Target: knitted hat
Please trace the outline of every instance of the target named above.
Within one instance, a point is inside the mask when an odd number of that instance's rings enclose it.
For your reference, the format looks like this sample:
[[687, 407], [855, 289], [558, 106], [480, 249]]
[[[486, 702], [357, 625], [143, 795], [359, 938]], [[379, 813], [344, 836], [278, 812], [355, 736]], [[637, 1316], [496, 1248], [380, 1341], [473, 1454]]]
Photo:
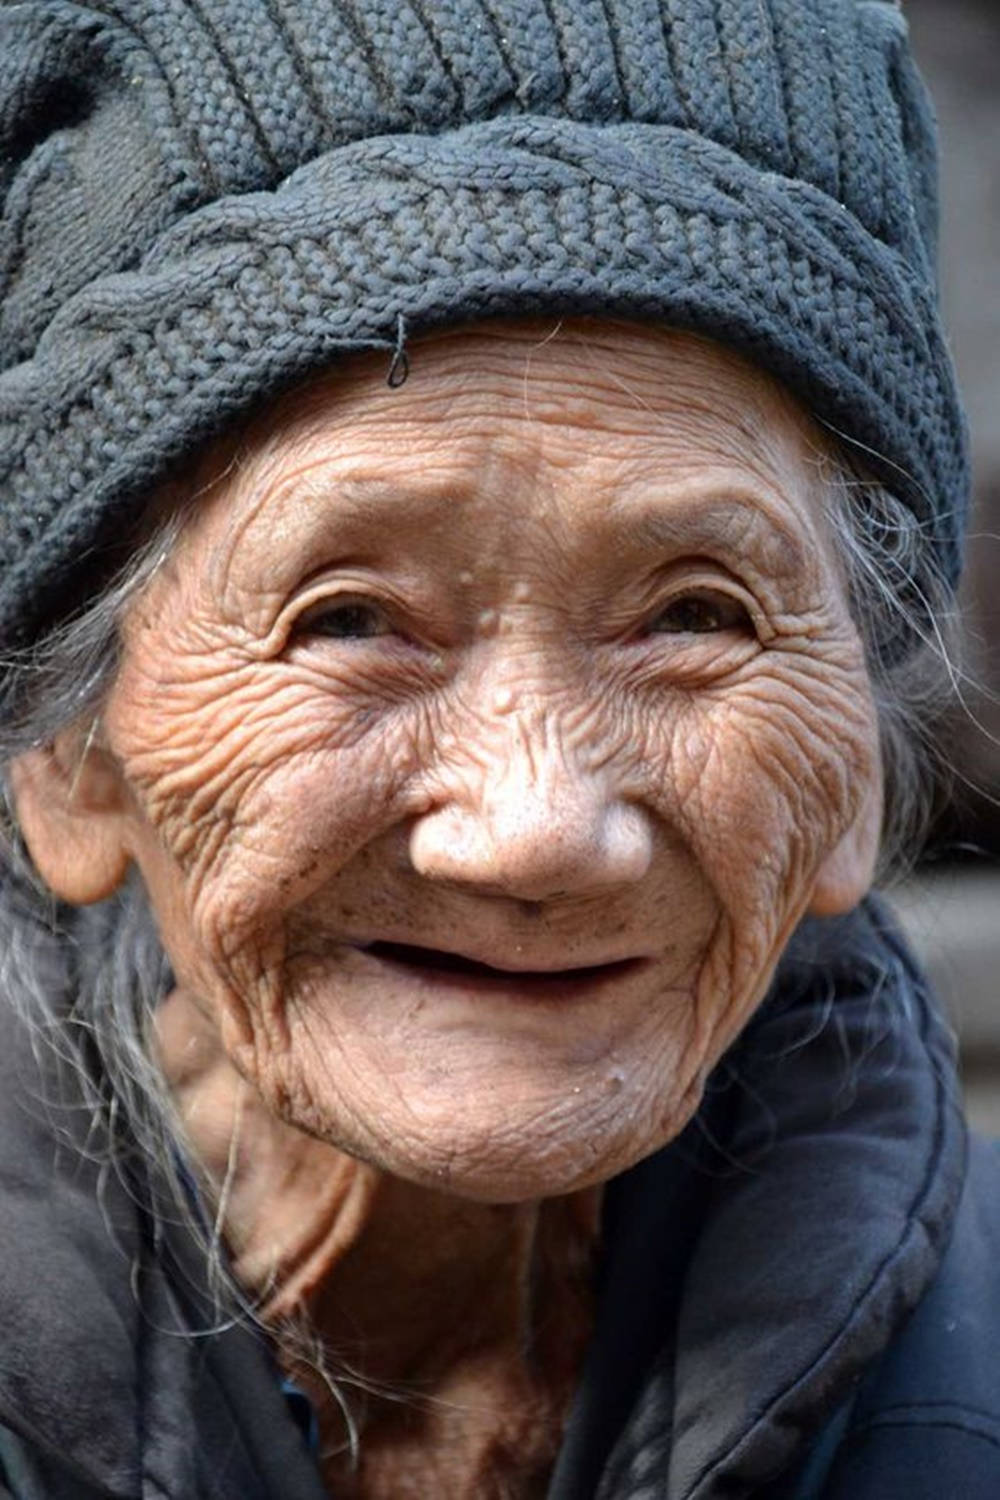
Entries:
[[968, 482], [964, 425], [937, 313], [934, 267], [936, 210], [933, 125], [897, 5], [876, 0], [90, 0], [0, 0], [0, 648], [28, 643], [81, 601], [169, 465], [262, 398], [351, 349], [399, 351], [405, 332], [508, 314], [606, 313], [699, 330], [741, 350], [783, 379], [814, 412], [855, 443], [919, 517], [948, 575], [956, 577]]

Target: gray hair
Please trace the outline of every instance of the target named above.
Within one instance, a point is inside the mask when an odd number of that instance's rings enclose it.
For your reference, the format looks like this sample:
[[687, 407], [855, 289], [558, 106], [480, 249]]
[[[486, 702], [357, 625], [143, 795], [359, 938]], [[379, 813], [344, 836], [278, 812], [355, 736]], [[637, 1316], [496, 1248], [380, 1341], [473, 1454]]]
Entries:
[[949, 710], [962, 704], [966, 675], [962, 660], [961, 614], [954, 589], [939, 569], [932, 522], [923, 521], [887, 487], [841, 456], [820, 459], [827, 509], [848, 592], [852, 614], [862, 641], [878, 720], [884, 788], [883, 812], [876, 883], [889, 886], [908, 874], [925, 847], [934, 821], [953, 791], [953, 772], [943, 727]]
[[[1, 980], [31, 1033], [73, 1071], [94, 1120], [101, 1120], [111, 1168], [140, 1152], [165, 1188], [169, 1211], [181, 1215], [206, 1255], [222, 1316], [255, 1314], [225, 1271], [219, 1216], [213, 1225], [193, 1209], [180, 1129], [166, 1088], [151, 1054], [151, 1020], [172, 981], [141, 880], [134, 875], [100, 915], [76, 914], [73, 940], [89, 950], [79, 968], [82, 988], [74, 1007], [72, 1032], [53, 1012], [30, 941], [2, 929], [12, 921], [0, 908], [0, 952], [5, 952]], [[956, 687], [954, 596], [935, 569], [933, 540], [909, 507], [842, 459], [820, 454], [818, 460], [827, 513], [854, 615], [865, 650], [879, 720], [886, 791], [879, 878], [883, 881], [908, 869], [925, 837], [942, 769], [933, 728]], [[124, 570], [79, 616], [57, 628], [38, 648], [0, 661], [0, 811], [7, 825], [0, 832], [0, 852], [21, 883], [32, 880], [28, 858], [19, 840], [6, 768], [18, 753], [48, 743], [67, 725], [96, 726], [119, 663], [120, 624], [127, 609], [172, 553], [188, 510], [182, 505], [161, 521]], [[298, 1355], [323, 1370], [323, 1356], [301, 1331], [287, 1339]], [[356, 1437], [343, 1398], [330, 1381], [333, 1396], [341, 1403], [352, 1448]], [[38, 892], [38, 900], [55, 924], [53, 903]], [[96, 1056], [99, 1077], [83, 1060]]]

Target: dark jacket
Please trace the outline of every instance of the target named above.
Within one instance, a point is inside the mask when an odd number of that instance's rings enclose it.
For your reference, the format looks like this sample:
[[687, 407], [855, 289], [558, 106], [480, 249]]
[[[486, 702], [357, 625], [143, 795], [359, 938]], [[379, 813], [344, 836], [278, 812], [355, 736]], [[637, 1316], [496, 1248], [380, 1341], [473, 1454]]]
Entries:
[[[613, 1183], [606, 1196], [605, 1251], [596, 1331], [550, 1490], [551, 1500], [992, 1500], [1000, 1496], [1000, 1164], [992, 1147], [975, 1143], [968, 1161], [949, 1037], [881, 907], [871, 901], [849, 918], [803, 925], [765, 1005], [712, 1077], [699, 1116], [677, 1141]], [[45, 1055], [10, 1018], [0, 1060], [0, 1493], [33, 1500], [316, 1500], [326, 1494], [263, 1341], [245, 1327], [204, 1332], [208, 1300], [201, 1265], [180, 1227], [153, 1221], [143, 1162], [126, 1160], [110, 1171], [64, 1076], [56, 1093]], [[73, 980], [63, 948], [53, 944], [47, 954], [58, 1004], [71, 1004]]]

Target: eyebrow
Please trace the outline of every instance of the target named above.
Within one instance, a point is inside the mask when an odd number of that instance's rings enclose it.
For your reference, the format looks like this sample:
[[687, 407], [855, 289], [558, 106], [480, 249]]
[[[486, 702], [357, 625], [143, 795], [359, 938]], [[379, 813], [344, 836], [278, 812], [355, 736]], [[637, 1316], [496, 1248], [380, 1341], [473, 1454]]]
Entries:
[[723, 494], [715, 483], [705, 493], [661, 506], [649, 503], [649, 497], [635, 505], [635, 515], [629, 516], [624, 505], [619, 516], [638, 547], [665, 552], [708, 550], [738, 567], [751, 563], [754, 569], [775, 580], [798, 579], [815, 570], [817, 549], [811, 532], [796, 533], [758, 494], [743, 488], [734, 488]]
[[[623, 534], [636, 549], [665, 556], [689, 552], [709, 552], [738, 573], [749, 565], [761, 580], [801, 583], [816, 572], [817, 548], [812, 528], [798, 530], [776, 512], [774, 503], [743, 477], [715, 474], [694, 483], [686, 480], [683, 499], [673, 491], [668, 481], [647, 481], [628, 474], [619, 495], [607, 506], [602, 518], [610, 542]], [[405, 493], [414, 525], [426, 524], [475, 491], [476, 484], [467, 471], [415, 481], [413, 473], [402, 468], [399, 472], [297, 475], [284, 484], [276, 522], [308, 496], [327, 502], [321, 522], [296, 551], [310, 555], [321, 537], [332, 541], [378, 519], [384, 507]]]
[[[384, 536], [399, 528], [398, 517], [395, 526], [386, 508], [404, 495], [411, 504], [413, 527], [428, 526], [436, 514], [443, 514], [448, 503], [472, 492], [473, 486], [456, 475], [453, 482], [415, 483], [411, 472], [368, 474], [337, 474], [324, 467], [322, 474], [297, 473], [286, 478], [269, 497], [266, 480], [257, 482], [251, 489], [255, 512], [250, 527], [263, 526], [276, 539], [303, 503], [317, 502], [315, 523], [295, 537], [294, 543], [275, 549], [275, 570], [294, 577], [318, 549], [347, 547], [352, 550], [358, 530], [381, 522]], [[275, 500], [275, 509], [268, 514], [268, 498]]]
[[337, 506], [350, 513], [350, 519], [367, 520], [376, 518], [384, 506], [405, 496], [411, 504], [430, 511], [475, 490], [466, 477], [431, 482], [414, 480], [413, 470], [401, 468], [401, 473], [338, 474], [327, 471], [320, 477], [307, 474], [294, 476], [281, 486], [279, 514], [310, 498], [328, 506], [335, 516]]

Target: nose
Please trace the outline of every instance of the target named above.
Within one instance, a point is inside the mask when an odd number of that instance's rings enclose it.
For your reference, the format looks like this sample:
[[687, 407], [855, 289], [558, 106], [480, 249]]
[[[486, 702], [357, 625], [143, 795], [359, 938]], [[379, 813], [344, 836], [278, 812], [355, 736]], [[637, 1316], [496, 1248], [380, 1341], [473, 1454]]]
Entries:
[[568, 753], [557, 737], [541, 726], [533, 734], [523, 724], [499, 755], [455, 777], [455, 784], [414, 823], [410, 836], [409, 856], [414, 869], [425, 878], [457, 887], [537, 902], [593, 895], [639, 882], [649, 869], [652, 856], [652, 831], [646, 810], [622, 796], [606, 766], [588, 767], [581, 757]]

